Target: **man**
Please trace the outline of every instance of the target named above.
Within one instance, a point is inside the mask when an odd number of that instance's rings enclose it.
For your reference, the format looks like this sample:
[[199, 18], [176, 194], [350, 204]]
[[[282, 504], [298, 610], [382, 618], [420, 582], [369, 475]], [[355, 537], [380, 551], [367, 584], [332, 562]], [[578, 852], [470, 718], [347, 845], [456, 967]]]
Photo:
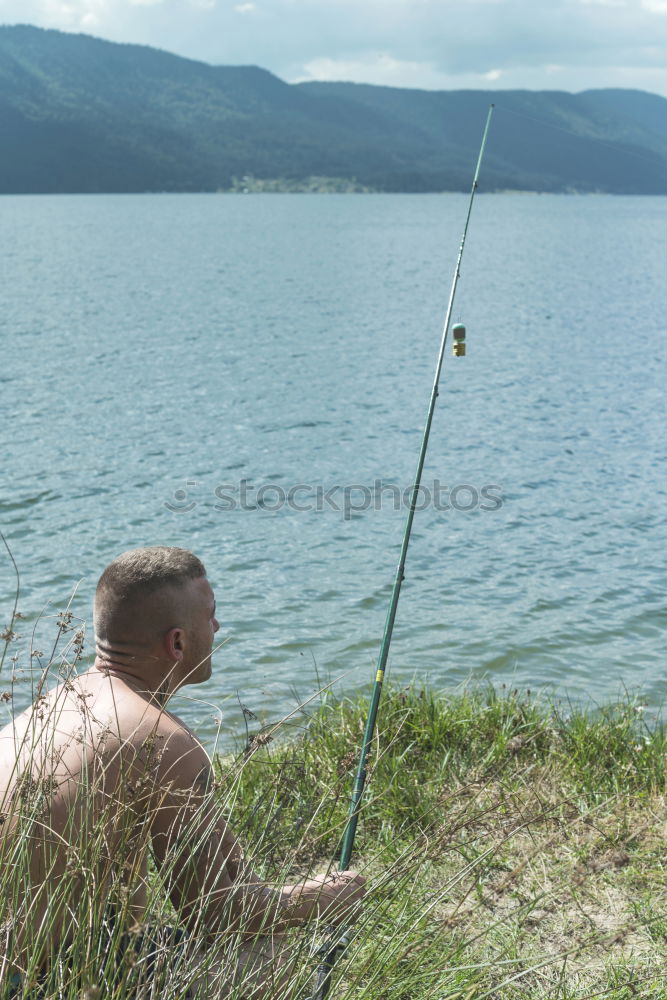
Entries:
[[[197, 737], [166, 705], [181, 686], [205, 682], [211, 675], [211, 652], [218, 625], [214, 595], [201, 561], [187, 550], [160, 546], [127, 551], [108, 566], [99, 580], [95, 600], [96, 659], [90, 671], [70, 676], [50, 692], [38, 690], [35, 704], [0, 732], [0, 891], [4, 912], [0, 911], [0, 984], [19, 990], [49, 974], [55, 955], [65, 947], [91, 970], [114, 949], [137, 951], [131, 967], [141, 965], [152, 974], [159, 956], [183, 955], [189, 987], [201, 997], [235, 995], [254, 998], [288, 998], [289, 956], [283, 932], [316, 917], [332, 923], [351, 919], [364, 893], [364, 879], [355, 872], [337, 872], [277, 889], [265, 883], [250, 868], [214, 797], [212, 764]], [[143, 922], [150, 901], [154, 913], [156, 886], [149, 876], [148, 855], [154, 856], [160, 880], [175, 909], [181, 930], [157, 944]], [[195, 952], [192, 942], [207, 936], [208, 950]], [[108, 944], [99, 946], [100, 933]]]

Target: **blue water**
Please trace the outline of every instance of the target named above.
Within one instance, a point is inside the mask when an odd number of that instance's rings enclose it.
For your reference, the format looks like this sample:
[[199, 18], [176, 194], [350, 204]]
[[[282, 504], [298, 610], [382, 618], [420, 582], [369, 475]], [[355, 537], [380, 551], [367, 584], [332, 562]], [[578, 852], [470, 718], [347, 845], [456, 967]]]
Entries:
[[[26, 197], [0, 198], [3, 472], [0, 522], [22, 574], [15, 704], [26, 691], [31, 628], [41, 614], [33, 644], [44, 650], [54, 632], [53, 616], [74, 594], [72, 610], [89, 624], [96, 577], [117, 553], [143, 543], [191, 547], [204, 560], [217, 593], [226, 645], [214, 656], [215, 675], [205, 688], [184, 690], [174, 707], [208, 739], [240, 729], [242, 702], [262, 717], [278, 720], [327, 680], [344, 675], [337, 688], [348, 692], [372, 679], [406, 512], [393, 509], [390, 486], [408, 487], [414, 472], [449, 289], [467, 206], [465, 195], [424, 196], [221, 195]], [[390, 660], [392, 679], [422, 678], [441, 688], [479, 679], [605, 702], [627, 687], [658, 706], [667, 692], [665, 669], [667, 513], [665, 365], [667, 358], [667, 198], [481, 195], [474, 206], [454, 316], [468, 326], [467, 358], [447, 357], [423, 480], [455, 490], [453, 510], [426, 509], [417, 514]], [[10, 564], [2, 558], [0, 622], [10, 619], [14, 582]], [[375, 483], [386, 486], [381, 509], [356, 510]], [[296, 510], [278, 501], [297, 484], [296, 504], [324, 509]], [[246, 509], [238, 509], [240, 481], [246, 480]], [[484, 488], [498, 499], [482, 509]]]

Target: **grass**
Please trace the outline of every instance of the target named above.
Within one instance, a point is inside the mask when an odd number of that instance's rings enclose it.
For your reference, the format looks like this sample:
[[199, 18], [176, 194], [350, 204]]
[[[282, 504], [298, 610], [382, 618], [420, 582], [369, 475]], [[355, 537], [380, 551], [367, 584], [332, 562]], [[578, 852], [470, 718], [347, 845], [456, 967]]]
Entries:
[[[664, 960], [667, 924], [665, 777], [666, 736], [660, 723], [648, 724], [641, 704], [630, 698], [600, 709], [562, 711], [525, 693], [476, 689], [448, 696], [412, 687], [385, 692], [369, 787], [357, 838], [357, 862], [373, 874], [370, 911], [346, 966], [343, 995], [352, 997], [545, 998], [582, 999], [591, 995], [667, 997], [667, 966]], [[274, 857], [284, 857], [284, 844], [299, 842], [298, 860], [312, 866], [334, 854], [344, 825], [353, 764], [365, 717], [365, 698], [333, 702], [320, 711], [300, 741], [258, 748], [236, 778], [236, 816], [245, 837], [267, 860], [267, 875]], [[221, 789], [228, 789], [225, 764], [219, 763]]]
[[[660, 722], [648, 720], [640, 702], [629, 697], [601, 708], [562, 708], [525, 692], [479, 687], [448, 694], [415, 687], [385, 689], [353, 861], [369, 878], [369, 895], [346, 954], [336, 967], [331, 996], [346, 1000], [575, 1000], [603, 996], [618, 1000], [667, 998], [667, 901], [665, 781], [666, 734]], [[366, 697], [325, 698], [300, 737], [263, 728], [247, 735], [244, 748], [235, 756], [215, 758], [215, 794], [247, 848], [250, 861], [270, 883], [290, 882], [331, 865], [344, 829], [353, 773], [365, 719]], [[119, 878], [99, 886], [91, 878], [106, 850], [101, 824], [89, 829], [85, 823], [71, 831], [70, 858], [60, 900], [68, 899], [72, 945], [53, 965], [42, 995], [50, 1000], [114, 1000], [135, 995], [143, 957], [140, 927], [104, 925], [108, 899], [127, 912], [127, 895]], [[32, 772], [21, 799], [22, 833], [0, 858], [0, 927], [28, 905], [27, 870], [37, 825], [46, 828], [48, 779]], [[36, 690], [55, 669], [61, 680], [80, 667], [84, 640], [66, 614], [59, 617], [57, 639], [50, 656], [41, 658]], [[325, 929], [314, 925], [293, 933], [293, 996], [307, 998]], [[154, 995], [167, 1000], [182, 998], [194, 971], [186, 948], [174, 971], [174, 947], [167, 941], [162, 951], [171, 961], [153, 971]], [[162, 891], [179, 859], [175, 857], [159, 872], [150, 870], [148, 925], [173, 925], [175, 916]], [[137, 945], [136, 953], [123, 939], [127, 959], [113, 980], [111, 961], [100, 942], [126, 931]], [[27, 979], [38, 972], [40, 940], [49, 936], [48, 924], [35, 930]], [[233, 950], [235, 938], [222, 936], [215, 945]], [[5, 644], [16, 643], [14, 617]], [[242, 1000], [243, 991], [231, 987], [228, 995]], [[36, 995], [28, 985], [21, 996]]]

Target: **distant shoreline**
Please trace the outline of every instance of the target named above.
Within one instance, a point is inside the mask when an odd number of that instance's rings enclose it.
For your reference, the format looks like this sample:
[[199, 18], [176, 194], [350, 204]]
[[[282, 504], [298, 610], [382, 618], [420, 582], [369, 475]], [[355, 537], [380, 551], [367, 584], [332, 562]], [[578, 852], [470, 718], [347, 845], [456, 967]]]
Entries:
[[[126, 197], [161, 196], [278, 195], [282, 194], [299, 195], [325, 194], [330, 195], [355, 195], [408, 196], [423, 197], [449, 195], [468, 195], [470, 191], [448, 189], [429, 191], [386, 191], [378, 189], [319, 189], [308, 187], [284, 186], [275, 186], [249, 189], [235, 188], [208, 190], [192, 190], [98, 191], [0, 191], [0, 198], [47, 197]], [[666, 198], [667, 194], [645, 193], [627, 193], [603, 191], [551, 191], [529, 190], [507, 188], [490, 190], [477, 189], [476, 196], [512, 195], [517, 196], [594, 197], [627, 198]]]

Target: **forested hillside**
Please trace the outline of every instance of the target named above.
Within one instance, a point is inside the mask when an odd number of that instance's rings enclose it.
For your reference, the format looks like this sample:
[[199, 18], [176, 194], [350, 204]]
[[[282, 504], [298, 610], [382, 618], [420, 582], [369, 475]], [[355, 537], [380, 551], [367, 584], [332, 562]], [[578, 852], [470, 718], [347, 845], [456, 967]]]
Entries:
[[258, 67], [215, 67], [142, 46], [116, 44], [85, 36], [22, 26], [0, 27], [0, 192], [208, 191], [250, 188], [366, 189], [392, 191], [467, 190], [488, 105], [497, 105], [483, 173], [483, 189], [667, 194], [667, 99], [637, 91], [599, 90], [575, 95], [561, 92], [485, 91], [432, 92], [341, 83], [288, 84]]

